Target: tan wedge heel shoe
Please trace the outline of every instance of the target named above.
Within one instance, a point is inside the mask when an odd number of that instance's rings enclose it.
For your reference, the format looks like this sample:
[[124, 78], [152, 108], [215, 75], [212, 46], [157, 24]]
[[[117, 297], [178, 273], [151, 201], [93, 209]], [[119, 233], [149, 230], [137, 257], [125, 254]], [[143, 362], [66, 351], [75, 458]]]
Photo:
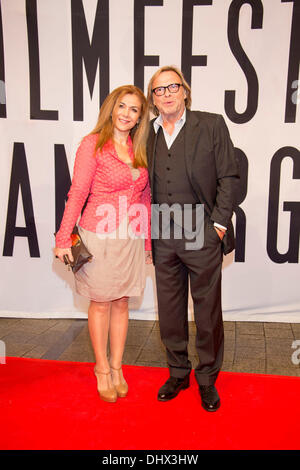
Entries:
[[126, 397], [128, 392], [128, 385], [125, 380], [122, 373], [122, 367], [118, 368], [120, 369], [113, 368], [111, 365], [111, 369], [117, 372], [118, 372], [119, 383], [116, 385], [113, 386], [115, 387], [118, 397], [123, 398], [121, 397]]
[[100, 398], [104, 401], [108, 402], [113, 403], [117, 401], [117, 397], [118, 395], [115, 387], [113, 386], [107, 389], [102, 389], [102, 391], [98, 385], [98, 380], [100, 375], [104, 375], [109, 376], [111, 372], [106, 373], [98, 371], [94, 367], [94, 372], [97, 379], [97, 388]]

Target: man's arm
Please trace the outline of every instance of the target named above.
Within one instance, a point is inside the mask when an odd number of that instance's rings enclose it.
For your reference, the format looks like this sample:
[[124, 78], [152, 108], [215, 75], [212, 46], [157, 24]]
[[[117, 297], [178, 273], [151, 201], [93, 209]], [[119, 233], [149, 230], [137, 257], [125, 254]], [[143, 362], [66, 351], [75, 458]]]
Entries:
[[230, 138], [229, 132], [223, 117], [218, 114], [214, 128], [214, 146], [217, 175], [217, 193], [215, 205], [211, 214], [211, 218], [217, 226], [222, 227], [222, 230], [227, 227], [232, 216], [234, 203], [236, 182], [239, 177], [238, 167], [232, 142]]

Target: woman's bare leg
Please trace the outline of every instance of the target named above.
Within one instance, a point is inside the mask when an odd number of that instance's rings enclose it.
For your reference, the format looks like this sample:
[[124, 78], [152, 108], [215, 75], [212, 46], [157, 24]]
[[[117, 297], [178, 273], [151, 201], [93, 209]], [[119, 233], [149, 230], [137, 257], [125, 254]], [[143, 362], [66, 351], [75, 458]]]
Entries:
[[96, 360], [95, 370], [102, 373], [97, 375], [98, 389], [104, 390], [112, 387], [111, 377], [109, 376], [110, 368], [109, 361], [107, 355], [108, 333], [109, 335], [110, 320], [111, 306], [110, 302], [99, 302], [91, 301], [88, 312], [88, 324], [90, 336]]
[[123, 356], [127, 336], [128, 326], [128, 297], [124, 297], [120, 299], [111, 302], [111, 312], [109, 332], [110, 338], [110, 364], [112, 368], [112, 373], [113, 383], [116, 385], [122, 381], [124, 381], [121, 369]]

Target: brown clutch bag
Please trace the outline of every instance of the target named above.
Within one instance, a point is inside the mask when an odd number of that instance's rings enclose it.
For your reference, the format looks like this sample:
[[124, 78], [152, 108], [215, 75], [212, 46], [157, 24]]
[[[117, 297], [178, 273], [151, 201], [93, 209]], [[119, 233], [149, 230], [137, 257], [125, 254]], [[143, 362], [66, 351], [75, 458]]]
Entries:
[[71, 248], [73, 259], [72, 263], [67, 255], [64, 256], [64, 261], [67, 266], [72, 269], [73, 273], [76, 273], [86, 262], [90, 262], [92, 260], [93, 256], [88, 250], [84, 244], [80, 236], [78, 231], [78, 227], [75, 225], [71, 235], [72, 243]]

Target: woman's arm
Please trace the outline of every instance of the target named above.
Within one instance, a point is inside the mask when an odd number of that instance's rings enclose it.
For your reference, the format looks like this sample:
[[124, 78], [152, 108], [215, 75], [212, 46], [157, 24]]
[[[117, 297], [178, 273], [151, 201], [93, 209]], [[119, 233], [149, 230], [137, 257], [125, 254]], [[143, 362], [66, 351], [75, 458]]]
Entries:
[[72, 182], [60, 227], [60, 228], [56, 235], [56, 247], [61, 249], [64, 248], [70, 248], [72, 244], [71, 235], [72, 231], [87, 198], [89, 194], [91, 185], [94, 177], [97, 165], [95, 154], [96, 135], [87, 135], [82, 141], [76, 153]]

